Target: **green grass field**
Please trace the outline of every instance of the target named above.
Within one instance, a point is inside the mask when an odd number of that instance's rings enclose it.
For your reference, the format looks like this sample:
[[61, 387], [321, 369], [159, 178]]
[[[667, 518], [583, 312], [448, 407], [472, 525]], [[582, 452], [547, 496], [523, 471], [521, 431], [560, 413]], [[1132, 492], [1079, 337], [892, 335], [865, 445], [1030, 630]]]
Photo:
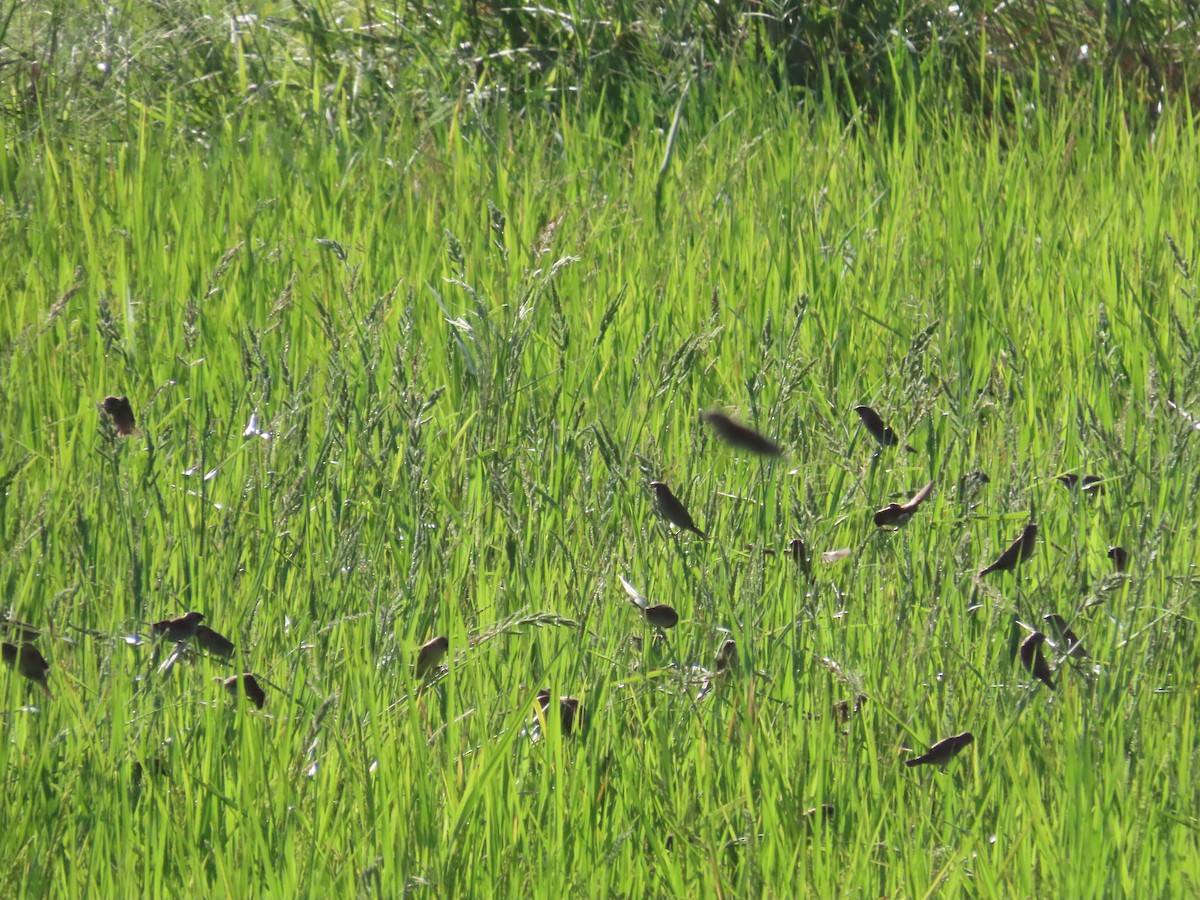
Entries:
[[[6, 613], [40, 628], [53, 699], [11, 669], [0, 670], [0, 882], [7, 896], [733, 897], [768, 896], [1194, 897], [1200, 892], [1196, 707], [1196, 416], [1200, 417], [1200, 131], [1183, 109], [1143, 125], [1108, 90], [995, 125], [923, 97], [878, 120], [800, 104], [742, 70], [663, 103], [635, 92], [622, 127], [586, 104], [526, 114], [464, 100], [438, 114], [352, 128], [310, 95], [307, 125], [279, 127], [258, 107], [197, 132], [174, 106], [126, 107], [115, 138], [82, 139], [0, 118], [0, 581]], [[126, 638], [191, 609], [237, 644], [234, 661], [194, 652], [162, 672], [172, 647]], [[1050, 612], [1065, 616], [1091, 656], [1076, 660], [1046, 645], [1057, 689], [1037, 685], [1016, 659], [1017, 643]], [[766, 462], [718, 442], [698, 413], [725, 409], [783, 444], [787, 457]], [[655, 511], [649, 481], [669, 482], [713, 539], [676, 534]], [[933, 479], [935, 490], [904, 530], [877, 531], [871, 513]], [[579, 698], [584, 722], [573, 736], [533, 714], [538, 689]], [[1040, 526], [1035, 554], [1014, 572], [977, 577], [1033, 517]], [[976, 740], [943, 770], [901, 764], [940, 739], [969, 729]], [[681, 615], [661, 640], [629, 602], [620, 577]], [[871, 403], [913, 448], [878, 450], [853, 409]], [[253, 671], [268, 691], [263, 710], [233, 698], [213, 679]], [[447, 670], [422, 683], [412, 671], [419, 645], [448, 635]], [[128, 394], [141, 434], [120, 438], [97, 403]], [[1094, 500], [1055, 481], [1063, 473], [1102, 475], [1105, 491]], [[795, 537], [813, 554], [812, 581], [784, 551]], [[716, 676], [714, 654], [730, 638], [741, 661]], [[1128, 549], [1128, 572], [1114, 573], [1109, 546]], [[867, 699], [846, 721], [834, 704]]]

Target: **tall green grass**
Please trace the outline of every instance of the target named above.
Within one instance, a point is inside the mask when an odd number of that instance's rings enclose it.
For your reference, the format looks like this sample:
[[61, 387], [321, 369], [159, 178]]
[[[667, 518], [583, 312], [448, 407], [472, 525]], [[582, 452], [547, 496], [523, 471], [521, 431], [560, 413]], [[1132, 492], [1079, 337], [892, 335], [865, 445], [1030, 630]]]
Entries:
[[[5, 118], [0, 230], [0, 531], [4, 601], [15, 617], [44, 626], [54, 700], [4, 673], [0, 879], [9, 895], [464, 896], [1194, 895], [1200, 887], [1195, 781], [1195, 430], [1166, 400], [1197, 414], [1196, 312], [1200, 139], [1186, 115], [1165, 115], [1151, 132], [1100, 84], [1074, 108], [1029, 109], [1004, 128], [915, 101], [878, 123], [796, 106], [746, 72], [695, 85], [674, 108], [635, 93], [627, 132], [615, 137], [606, 111], [519, 115], [465, 104], [443, 118], [366, 132], [332, 116], [306, 129], [283, 128], [253, 109], [189, 138], [172, 104], [132, 112], [125, 141], [65, 142]], [[127, 645], [123, 636], [191, 608], [239, 645], [234, 664], [205, 658], [158, 675], [165, 648]], [[1013, 658], [1019, 626], [1053, 610], [1069, 618], [1095, 659], [1056, 662], [1059, 690], [1035, 689]], [[787, 460], [762, 464], [715, 444], [696, 412], [726, 406], [789, 447]], [[534, 694], [541, 686], [582, 699], [582, 734], [529, 739]], [[1037, 555], [1018, 573], [980, 583], [975, 575], [1033, 515], [1042, 527]], [[675, 537], [654, 514], [647, 481], [668, 480], [714, 540]], [[875, 534], [870, 511], [934, 478], [937, 491], [904, 532]], [[617, 575], [681, 611], [681, 625], [657, 643], [627, 603]], [[911, 750], [969, 728], [977, 742], [944, 773], [901, 766]], [[409, 673], [417, 645], [440, 632], [452, 642], [448, 675], [424, 688]], [[876, 405], [916, 451], [876, 453], [852, 407]], [[253, 670], [269, 685], [265, 711], [232, 702], [212, 677]], [[809, 584], [782, 550], [797, 536], [813, 550], [854, 549]], [[129, 394], [143, 435], [119, 440], [95, 406], [107, 394]], [[742, 667], [704, 689], [704, 671], [727, 636], [739, 642]], [[1108, 491], [1094, 503], [1061, 488], [1054, 474], [1101, 473]], [[1113, 575], [1105, 550], [1119, 542], [1134, 558], [1128, 577]], [[832, 707], [862, 692], [868, 702], [845, 724]], [[972, 496], [958, 482], [977, 468], [992, 480]]]

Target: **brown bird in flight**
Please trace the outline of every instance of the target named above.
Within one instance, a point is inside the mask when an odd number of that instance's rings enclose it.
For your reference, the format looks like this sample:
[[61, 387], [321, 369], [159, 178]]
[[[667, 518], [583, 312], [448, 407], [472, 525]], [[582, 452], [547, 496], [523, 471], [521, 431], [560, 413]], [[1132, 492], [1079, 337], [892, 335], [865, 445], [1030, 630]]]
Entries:
[[47, 697], [54, 697], [48, 685], [48, 675], [50, 664], [31, 643], [23, 643], [19, 646], [4, 641], [0, 646], [0, 655], [7, 666], [14, 668], [23, 676], [39, 685]]
[[[894, 447], [900, 445], [900, 440], [893, 428], [885, 423], [879, 414], [871, 406], [862, 405], [854, 407], [868, 433], [884, 448]], [[913, 453], [913, 447], [906, 445], [906, 450]]]
[[1122, 547], [1118, 546], [1113, 546], [1108, 549], [1107, 556], [1112, 561], [1115, 572], [1120, 573], [1126, 572], [1128, 566], [1129, 556], [1128, 552]]
[[934, 486], [934, 482], [930, 481], [908, 500], [904, 504], [891, 503], [875, 512], [874, 521], [877, 527], [884, 528], [890, 527], [899, 528], [907, 524], [920, 505], [930, 494]]
[[194, 634], [195, 639], [202, 649], [211, 654], [227, 658], [234, 654], [234, 644], [229, 639], [205, 625], [201, 624], [196, 627]]
[[777, 457], [782, 455], [782, 450], [775, 442], [754, 430], [717, 411], [701, 411], [701, 417], [714, 431], [721, 440], [733, 447], [761, 455]]
[[980, 578], [992, 572], [1013, 570], [1020, 563], [1026, 561], [1032, 556], [1036, 546], [1037, 524], [1032, 522], [1027, 524], [1022, 533], [994, 562], [979, 572]]
[[1053, 690], [1054, 684], [1050, 667], [1045, 658], [1042, 645], [1047, 639], [1046, 635], [1040, 632], [1034, 632], [1023, 641], [1020, 647], [1020, 657], [1025, 668], [1036, 678]]
[[703, 539], [707, 539], [708, 535], [698, 527], [685, 507], [675, 496], [667, 485], [660, 481], [651, 481], [650, 486], [654, 492], [656, 505], [660, 514], [676, 527], [682, 530], [691, 531]]
[[934, 744], [927, 753], [905, 761], [905, 766], [910, 768], [921, 765], [935, 765], [944, 766], [963, 749], [974, 742], [974, 735], [970, 732], [966, 732], [944, 739]]
[[104, 398], [100, 406], [103, 411], [110, 415], [113, 421], [117, 435], [122, 436], [130, 436], [139, 434], [129, 399], [125, 396], [118, 397], [110, 396]]
[[189, 639], [195, 636], [199, 625], [206, 617], [197, 611], [189, 611], [184, 615], [176, 618], [159, 621], [152, 625], [152, 633], [156, 636], [164, 636], [169, 640], [177, 642]]
[[262, 709], [267, 698], [264, 691], [253, 674], [245, 673], [239, 676], [235, 675], [225, 679], [215, 679], [223, 684], [227, 691], [236, 699], [240, 682], [243, 693], [258, 709]]
[[449, 646], [448, 636], [440, 635], [427, 642], [419, 649], [415, 666], [415, 673], [418, 678], [424, 677], [437, 667], [445, 656]]
[[1078, 637], [1068, 625], [1064, 618], [1060, 615], [1053, 613], [1043, 616], [1044, 620], [1054, 631], [1061, 644], [1066, 655], [1078, 658], [1084, 658], [1088, 655]]

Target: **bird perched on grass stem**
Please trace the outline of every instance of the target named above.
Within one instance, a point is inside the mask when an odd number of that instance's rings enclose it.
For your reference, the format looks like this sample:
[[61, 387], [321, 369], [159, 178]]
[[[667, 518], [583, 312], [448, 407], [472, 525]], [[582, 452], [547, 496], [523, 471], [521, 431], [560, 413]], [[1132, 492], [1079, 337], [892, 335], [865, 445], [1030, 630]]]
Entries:
[[194, 637], [201, 648], [213, 655], [227, 658], [233, 655], [235, 647], [232, 641], [209, 627], [202, 624], [196, 627]]
[[677, 528], [693, 532], [703, 539], [707, 539], [708, 535], [698, 527], [681, 501], [674, 495], [666, 484], [660, 481], [651, 481], [650, 486], [654, 493], [657, 508], [661, 515]]
[[736, 421], [730, 417], [718, 411], [703, 411], [700, 416], [713, 430], [718, 438], [733, 447], [761, 455], [776, 457], [782, 455], [782, 450], [776, 443], [755, 430]]
[[449, 644], [448, 637], [440, 635], [427, 642], [419, 649], [415, 666], [415, 673], [418, 678], [422, 678], [434, 670], [440, 664], [448, 649]]
[[100, 403], [100, 408], [112, 418], [115, 429], [118, 436], [131, 436], [139, 434], [129, 399], [125, 396], [118, 397], [108, 396]]
[[1129, 559], [1129, 554], [1123, 547], [1117, 546], [1111, 546], [1107, 553], [1108, 558], [1112, 561], [1115, 573], [1123, 573], [1127, 570]]
[[1027, 560], [1032, 556], [1036, 546], [1036, 539], [1038, 527], [1036, 523], [1030, 522], [1024, 529], [1021, 535], [1009, 545], [996, 561], [979, 572], [980, 578], [996, 571], [1009, 571], [1015, 569], [1018, 564]]
[[1045, 634], [1038, 632], [1033, 632], [1022, 643], [1020, 647], [1020, 656], [1022, 663], [1031, 674], [1052, 690], [1055, 688], [1050, 667], [1045, 658], [1042, 646], [1047, 639]]
[[186, 640], [195, 636], [200, 623], [204, 621], [205, 615], [195, 611], [190, 611], [182, 616], [157, 622], [152, 625], [152, 634], [165, 637], [169, 640], [176, 642]]
[[239, 683], [244, 694], [260, 711], [265, 704], [266, 696], [264, 691], [253, 674], [244, 672], [241, 676], [236, 675], [224, 679], [218, 678], [214, 680], [223, 684], [227, 691], [236, 699], [238, 691]]
[[944, 766], [967, 746], [975, 741], [972, 732], [965, 732], [958, 735], [952, 736], [935, 743], [927, 753], [905, 761], [905, 766], [910, 768], [922, 765], [933, 765]]
[[1043, 620], [1052, 628], [1066, 655], [1081, 659], [1088, 656], [1079, 638], [1068, 625], [1066, 621], [1062, 616], [1055, 613], [1044, 615]]
[[48, 685], [48, 674], [50, 665], [37, 648], [29, 643], [23, 643], [19, 646], [4, 641], [0, 646], [0, 656], [8, 667], [13, 668], [26, 678], [38, 684], [47, 697], [54, 697]]
[[[577, 698], [563, 696], [559, 698], [560, 730], [563, 736], [569, 736], [573, 733], [578, 717], [580, 704]], [[544, 718], [548, 714], [552, 693], [547, 689], [541, 689], [537, 695], [537, 701], [541, 709]]]
[[[891, 426], [886, 424], [878, 413], [871, 406], [861, 405], [854, 408], [869, 434], [884, 448], [896, 447], [900, 444], [899, 437]], [[915, 452], [911, 446], [905, 445], [905, 449], [910, 452]]]

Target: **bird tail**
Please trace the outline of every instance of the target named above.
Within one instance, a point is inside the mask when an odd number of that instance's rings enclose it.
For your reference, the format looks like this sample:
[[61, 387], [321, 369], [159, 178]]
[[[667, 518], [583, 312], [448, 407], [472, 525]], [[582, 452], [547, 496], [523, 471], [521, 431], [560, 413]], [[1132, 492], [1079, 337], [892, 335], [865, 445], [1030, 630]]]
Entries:
[[904, 765], [909, 768], [915, 767], [919, 765], [924, 761], [924, 757], [917, 757], [915, 758], [909, 759], [904, 762]]

